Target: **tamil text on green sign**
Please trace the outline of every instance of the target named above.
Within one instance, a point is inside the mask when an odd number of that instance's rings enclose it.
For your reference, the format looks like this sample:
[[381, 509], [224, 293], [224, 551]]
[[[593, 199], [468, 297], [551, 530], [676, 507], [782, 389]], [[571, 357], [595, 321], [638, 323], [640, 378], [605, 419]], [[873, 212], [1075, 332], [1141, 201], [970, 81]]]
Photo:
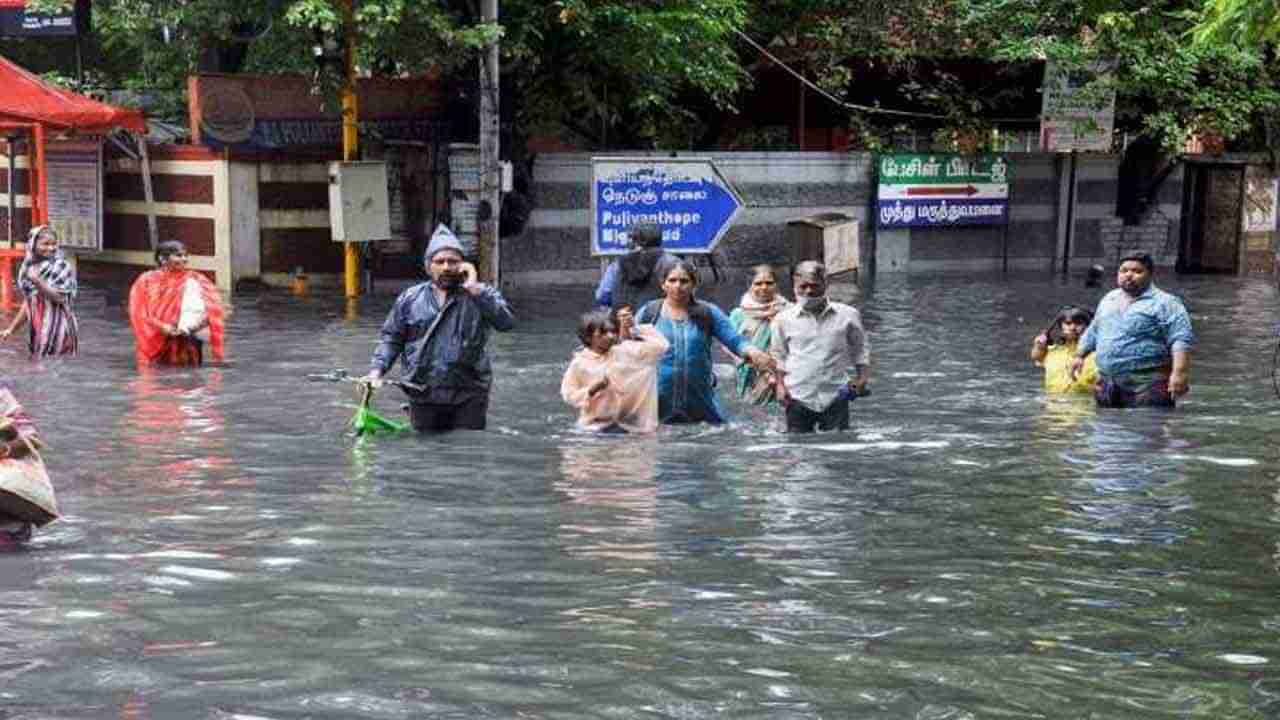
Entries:
[[947, 154], [889, 154], [879, 159], [878, 226], [883, 228], [933, 226], [997, 225], [1007, 224], [1010, 167], [1006, 157], [998, 155], [971, 156]]

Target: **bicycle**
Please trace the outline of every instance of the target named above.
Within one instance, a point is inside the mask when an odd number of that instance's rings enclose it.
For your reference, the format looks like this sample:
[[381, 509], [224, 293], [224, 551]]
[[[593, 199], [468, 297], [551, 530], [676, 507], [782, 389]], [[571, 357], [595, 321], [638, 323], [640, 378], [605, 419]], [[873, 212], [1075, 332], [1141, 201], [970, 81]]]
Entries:
[[[311, 373], [306, 376], [307, 380], [329, 382], [349, 382], [360, 386], [361, 398], [349, 426], [357, 437], [368, 435], [403, 433], [413, 428], [408, 424], [389, 419], [378, 414], [372, 407], [372, 400], [374, 393], [374, 386], [363, 378], [350, 375], [345, 369], [336, 369], [323, 373]], [[404, 380], [384, 379], [382, 383], [396, 386], [402, 389], [417, 392], [425, 392], [425, 387]]]

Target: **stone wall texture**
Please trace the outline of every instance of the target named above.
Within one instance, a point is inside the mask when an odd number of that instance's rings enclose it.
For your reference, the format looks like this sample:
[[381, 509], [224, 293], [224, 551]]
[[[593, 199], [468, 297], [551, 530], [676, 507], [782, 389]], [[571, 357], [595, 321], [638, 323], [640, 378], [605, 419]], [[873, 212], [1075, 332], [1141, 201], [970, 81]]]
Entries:
[[[869, 153], [785, 152], [778, 153], [738, 152], [691, 155], [711, 158], [748, 205], [717, 249], [717, 262], [732, 269], [763, 263], [784, 264], [795, 257], [794, 235], [786, 231], [789, 221], [835, 212], [860, 221], [861, 272], [1021, 270], [1077, 269], [1114, 261], [1117, 250], [1129, 244], [1146, 249], [1163, 266], [1176, 262], [1181, 216], [1183, 172], [1178, 168], [1161, 186], [1151, 210], [1139, 226], [1123, 226], [1115, 215], [1119, 156], [1083, 155], [1075, 157], [1075, 187], [1071, 191], [1072, 163], [1070, 156], [1039, 153], [1011, 153], [1010, 223], [1001, 227], [926, 228], [878, 232], [874, 225], [875, 156]], [[604, 263], [589, 252], [591, 154], [555, 153], [536, 158], [530, 195], [534, 210], [522, 233], [502, 240], [503, 277], [515, 284], [576, 284], [596, 279]], [[1074, 208], [1068, 213], [1068, 198], [1074, 196]], [[647, 156], [659, 159], [672, 156], [654, 153]]]

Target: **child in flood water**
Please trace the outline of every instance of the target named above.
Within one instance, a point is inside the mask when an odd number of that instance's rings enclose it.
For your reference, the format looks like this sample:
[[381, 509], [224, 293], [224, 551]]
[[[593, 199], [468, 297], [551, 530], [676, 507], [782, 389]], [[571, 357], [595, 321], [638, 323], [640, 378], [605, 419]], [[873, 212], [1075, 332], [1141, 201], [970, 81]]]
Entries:
[[1030, 354], [1031, 360], [1039, 367], [1044, 368], [1044, 386], [1047, 392], [1057, 394], [1091, 394], [1099, 378], [1093, 353], [1088, 356], [1083, 370], [1074, 380], [1071, 376], [1071, 364], [1075, 357], [1077, 344], [1092, 321], [1093, 315], [1089, 310], [1076, 306], [1066, 306], [1058, 313], [1049, 328], [1034, 338]]
[[587, 312], [579, 319], [578, 336], [584, 347], [575, 354], [562, 380], [561, 393], [565, 402], [579, 410], [578, 427], [584, 431], [648, 433], [656, 430], [658, 423], [657, 366], [670, 344], [654, 326], [647, 325], [636, 327], [630, 306], [622, 306], [612, 313], [606, 310]]

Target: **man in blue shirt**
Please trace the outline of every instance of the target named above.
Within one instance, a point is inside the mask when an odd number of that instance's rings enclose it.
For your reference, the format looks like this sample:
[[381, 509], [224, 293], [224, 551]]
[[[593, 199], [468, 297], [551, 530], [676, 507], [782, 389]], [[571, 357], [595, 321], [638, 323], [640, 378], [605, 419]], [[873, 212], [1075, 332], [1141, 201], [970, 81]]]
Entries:
[[1148, 254], [1135, 254], [1122, 258], [1117, 275], [1117, 288], [1106, 295], [1099, 304], [1093, 322], [1080, 341], [1072, 368], [1073, 376], [1079, 373], [1088, 354], [1095, 352], [1100, 379], [1095, 389], [1096, 400], [1101, 407], [1173, 407], [1176, 399], [1189, 390], [1190, 351], [1196, 342], [1188, 313], [1179, 298], [1152, 285], [1153, 261]]

